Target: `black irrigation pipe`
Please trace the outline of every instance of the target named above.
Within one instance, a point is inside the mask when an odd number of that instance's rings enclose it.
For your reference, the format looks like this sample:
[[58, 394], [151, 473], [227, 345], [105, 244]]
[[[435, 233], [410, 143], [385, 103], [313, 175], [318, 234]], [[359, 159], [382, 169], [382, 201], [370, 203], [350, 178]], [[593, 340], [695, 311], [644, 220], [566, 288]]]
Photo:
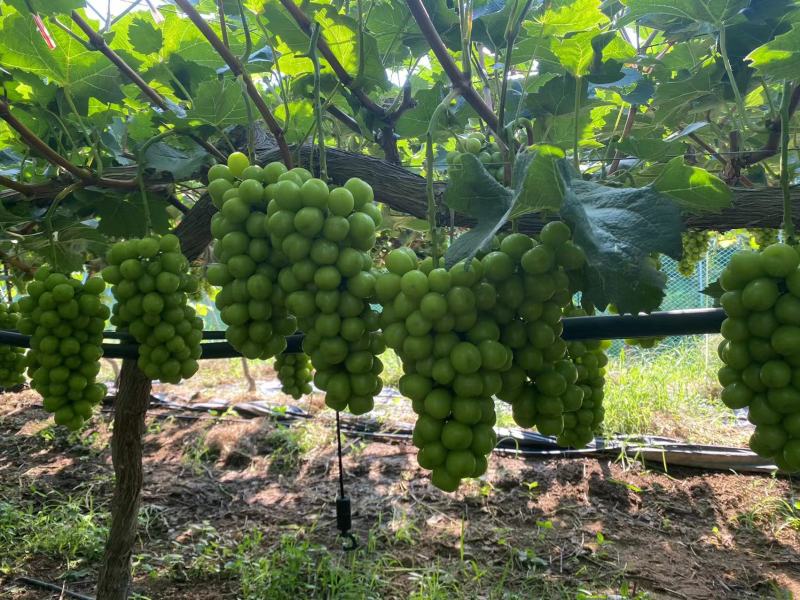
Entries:
[[[657, 312], [646, 315], [623, 315], [572, 317], [563, 319], [563, 339], [570, 341], [601, 339], [617, 339], [659, 337], [718, 333], [722, 322], [725, 318], [724, 310], [717, 308]], [[115, 332], [104, 332], [104, 338], [120, 340], [124, 343], [103, 344], [104, 358], [134, 358], [138, 356], [137, 345], [129, 342], [131, 338], [127, 334]], [[202, 352], [201, 359], [215, 359], [242, 356], [227, 342], [216, 341], [201, 344]], [[0, 330], [0, 343], [26, 348], [30, 347], [30, 337], [17, 332]], [[286, 353], [301, 353], [302, 334], [287, 336], [287, 346]], [[204, 331], [203, 340], [223, 340], [225, 335], [223, 331]]]

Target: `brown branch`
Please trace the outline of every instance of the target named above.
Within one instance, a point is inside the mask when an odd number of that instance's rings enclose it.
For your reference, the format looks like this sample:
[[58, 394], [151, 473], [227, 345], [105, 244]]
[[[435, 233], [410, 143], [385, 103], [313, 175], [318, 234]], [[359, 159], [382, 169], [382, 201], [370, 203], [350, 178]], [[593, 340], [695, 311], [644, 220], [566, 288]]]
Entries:
[[188, 0], [175, 0], [176, 4], [181, 8], [223, 59], [236, 77], [242, 77], [249, 97], [258, 110], [276, 141], [280, 149], [282, 158], [287, 167], [291, 168], [293, 163], [291, 154], [282, 129], [253, 82], [251, 77], [244, 68], [238, 58], [234, 56], [199, 13], [195, 9]]
[[407, 81], [403, 87], [402, 96], [402, 100], [399, 106], [392, 112], [388, 115], [386, 120], [393, 126], [394, 126], [401, 116], [407, 111], [417, 106], [417, 102], [413, 97], [410, 81]]
[[37, 186], [16, 181], [7, 177], [0, 175], [0, 185], [16, 191], [26, 196], [30, 195], [35, 192]]
[[89, 171], [76, 166], [59, 154], [49, 146], [11, 113], [9, 104], [0, 98], [0, 118], [7, 122], [20, 136], [29, 147], [39, 153], [49, 162], [64, 169], [78, 179], [87, 183], [93, 182], [94, 178]]
[[360, 135], [362, 134], [361, 128], [355, 120], [333, 104], [326, 107], [326, 111], [352, 131]]
[[[738, 156], [731, 159], [737, 169], [746, 168], [775, 155], [778, 154], [781, 135], [781, 122], [779, 118], [778, 119], [770, 120], [767, 124], [768, 137], [762, 149], [747, 153], [743, 153]], [[794, 88], [790, 99], [789, 110], [790, 119], [794, 115], [800, 103], [800, 84]]]
[[[492, 130], [500, 141], [505, 139], [500, 131], [497, 117], [483, 100], [472, 85], [470, 80], [463, 74], [450, 55], [421, 0], [406, 0], [411, 13], [443, 69], [455, 88]], [[280, 0], [284, 3], [288, 0]]]
[[[635, 122], [636, 114], [638, 111], [638, 104], [631, 104], [621, 136], [619, 140], [620, 142], [626, 139], [630, 134]], [[617, 150], [612, 163], [609, 168], [608, 173], [610, 175], [614, 173], [619, 169], [621, 161], [623, 157], [623, 153]]]
[[181, 202], [173, 195], [169, 194], [166, 198], [167, 203], [174, 207], [178, 210], [184, 215], [189, 213], [190, 208], [185, 205]]
[[[351, 91], [366, 110], [379, 117], [386, 117], [386, 111], [366, 94], [359, 84], [347, 71], [338, 60], [323, 37], [318, 36], [317, 46], [321, 54], [329, 64], [341, 83]], [[281, 4], [286, 8], [302, 31], [310, 38], [312, 34], [311, 21], [293, 0], [280, 0]]]
[[[92, 28], [76, 11], [72, 11], [71, 18], [89, 38], [90, 46], [103, 54], [129, 79], [142, 91], [155, 106], [165, 111], [170, 110], [168, 103], [158, 92], [145, 82], [143, 78], [115, 52], [110, 48], [103, 37], [92, 29]], [[226, 157], [213, 145], [192, 133], [186, 133], [189, 137], [209, 153], [221, 161], [225, 161]]]
[[27, 264], [18, 258], [19, 257], [9, 255], [4, 252], [0, 251], [0, 262], [4, 262], [3, 263], [27, 274], [32, 274], [35, 270], [33, 267]]
[[728, 161], [718, 152], [710, 145], [699, 137], [696, 133], [691, 133], [687, 136], [709, 154], [712, 156], [726, 168], [728, 167]]

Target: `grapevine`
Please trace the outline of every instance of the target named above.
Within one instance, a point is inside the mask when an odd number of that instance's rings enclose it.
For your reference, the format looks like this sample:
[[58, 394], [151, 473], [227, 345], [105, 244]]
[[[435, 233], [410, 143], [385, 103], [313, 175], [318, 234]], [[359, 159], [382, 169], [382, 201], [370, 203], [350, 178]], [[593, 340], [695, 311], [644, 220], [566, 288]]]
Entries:
[[108, 266], [102, 270], [102, 277], [109, 285], [116, 301], [110, 322], [120, 330], [129, 332], [139, 344], [138, 366], [149, 379], [170, 383], [176, 383], [195, 374], [198, 369], [197, 359], [200, 359], [203, 322], [187, 304], [187, 294], [195, 291], [198, 285], [197, 280], [188, 273], [188, 262], [181, 252], [178, 237], [170, 234], [161, 237], [155, 236], [118, 242], [107, 253]]
[[282, 385], [281, 390], [295, 399], [299, 399], [304, 395], [311, 393], [312, 389], [311, 383], [312, 379], [312, 368], [309, 357], [305, 354], [282, 354], [277, 357], [275, 363], [275, 369]]
[[[12, 388], [24, 382], [25, 360], [25, 356], [23, 350], [15, 346], [4, 344], [0, 344], [0, 389], [4, 389]], [[4, 304], [0, 304], [0, 329], [5, 330], [12, 331], [17, 329], [18, 316], [15, 305], [9, 308]]]
[[99, 360], [103, 354], [101, 346], [105, 322], [111, 311], [101, 303], [100, 296], [106, 286], [99, 277], [90, 277], [84, 283], [65, 274], [43, 267], [38, 269], [32, 282], [28, 286], [28, 295], [17, 301], [21, 317], [17, 323], [20, 333], [31, 335], [31, 348], [26, 357], [27, 368], [32, 388], [42, 395], [45, 410], [54, 413], [55, 422], [74, 431], [80, 428], [85, 421], [91, 417], [93, 407], [100, 403], [106, 392], [106, 386], [94, 381], [100, 369]]
[[797, 388], [800, 363], [800, 257], [794, 248], [778, 242], [760, 252], [746, 251], [735, 254], [719, 279], [724, 292], [720, 300], [727, 317], [720, 328], [724, 339], [719, 347], [719, 354], [725, 364], [719, 372], [719, 380], [723, 387], [720, 400], [732, 409], [748, 408], [749, 420], [757, 427], [749, 442], [752, 450], [761, 456], [774, 459], [780, 468], [790, 471], [800, 471], [800, 392]]

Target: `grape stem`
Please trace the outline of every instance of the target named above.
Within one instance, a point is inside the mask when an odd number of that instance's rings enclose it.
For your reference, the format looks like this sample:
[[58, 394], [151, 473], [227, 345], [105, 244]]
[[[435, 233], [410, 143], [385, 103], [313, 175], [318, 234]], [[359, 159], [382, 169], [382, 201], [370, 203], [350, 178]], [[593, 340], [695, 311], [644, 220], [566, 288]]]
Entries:
[[436, 131], [439, 120], [443, 111], [447, 110], [451, 101], [459, 95], [459, 90], [452, 90], [436, 108], [432, 114], [426, 136], [426, 184], [427, 206], [427, 217], [431, 233], [432, 255], [434, 265], [438, 268], [439, 252], [437, 218], [436, 220], [437, 210], [433, 185], [434, 158], [433, 149], [433, 136]]
[[[320, 64], [318, 54], [318, 42], [321, 31], [319, 23], [314, 22], [312, 29], [308, 54], [312, 62], [314, 71], [314, 103], [315, 117], [317, 128], [317, 142], [319, 150], [319, 173], [322, 180], [328, 182], [328, 177], [322, 111], [321, 87]], [[359, 18], [361, 11], [359, 2]]]
[[792, 213], [792, 205], [790, 192], [789, 161], [790, 126], [791, 116], [790, 105], [792, 93], [792, 87], [789, 81], [784, 82], [783, 96], [780, 110], [781, 120], [781, 139], [780, 162], [780, 181], [783, 195], [784, 219], [783, 227], [788, 242], [793, 244], [795, 235]]

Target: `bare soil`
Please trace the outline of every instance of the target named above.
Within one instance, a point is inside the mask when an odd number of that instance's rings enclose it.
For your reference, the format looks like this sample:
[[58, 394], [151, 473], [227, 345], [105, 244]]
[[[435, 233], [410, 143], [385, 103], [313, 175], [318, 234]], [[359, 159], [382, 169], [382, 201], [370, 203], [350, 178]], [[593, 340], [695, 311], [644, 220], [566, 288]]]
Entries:
[[[345, 445], [346, 489], [354, 504], [354, 533], [363, 542], [372, 539], [363, 556], [391, 556], [397, 567], [385, 570], [387, 598], [407, 598], [417, 585], [413, 572], [438, 564], [457, 573], [473, 560], [514, 597], [534, 577], [573, 597], [583, 588], [613, 599], [624, 585], [624, 597], [724, 599], [800, 597], [800, 511], [791, 507], [800, 497], [800, 483], [786, 478], [678, 469], [663, 473], [639, 464], [590, 459], [527, 460], [494, 454], [485, 480], [469, 484], [450, 496], [430, 486], [426, 473], [415, 464], [415, 448], [406, 442], [386, 443], [349, 439]], [[336, 457], [330, 414], [322, 412], [305, 425], [300, 445], [282, 444], [279, 425], [269, 419], [242, 420], [152, 409], [148, 417], [143, 507], [148, 516], [135, 555], [154, 557], [190, 550], [200, 524], [235, 540], [255, 528], [277, 544], [281, 534], [290, 531], [327, 547], [334, 555], [342, 552], [335, 527]], [[41, 436], [49, 421], [36, 394], [29, 392], [0, 395], [0, 501], [34, 501], [42, 491], [92, 495], [96, 508], [107, 510], [112, 489], [112, 471], [108, 446], [110, 409], [106, 409], [78, 444], [62, 435]], [[175, 566], [149, 575], [137, 569], [134, 590], [151, 599], [235, 598], [238, 584], [228, 578], [188, 576]], [[65, 565], [46, 556], [32, 556], [15, 573], [0, 573], [0, 599], [56, 598], [60, 596], [13, 582], [21, 574], [48, 581], [59, 581], [67, 572]], [[95, 563], [67, 584], [72, 590], [91, 595]], [[191, 397], [190, 386], [161, 390]], [[195, 400], [206, 400], [213, 388], [195, 393]], [[493, 597], [476, 584], [474, 597]], [[314, 398], [306, 408], [317, 408]]]

